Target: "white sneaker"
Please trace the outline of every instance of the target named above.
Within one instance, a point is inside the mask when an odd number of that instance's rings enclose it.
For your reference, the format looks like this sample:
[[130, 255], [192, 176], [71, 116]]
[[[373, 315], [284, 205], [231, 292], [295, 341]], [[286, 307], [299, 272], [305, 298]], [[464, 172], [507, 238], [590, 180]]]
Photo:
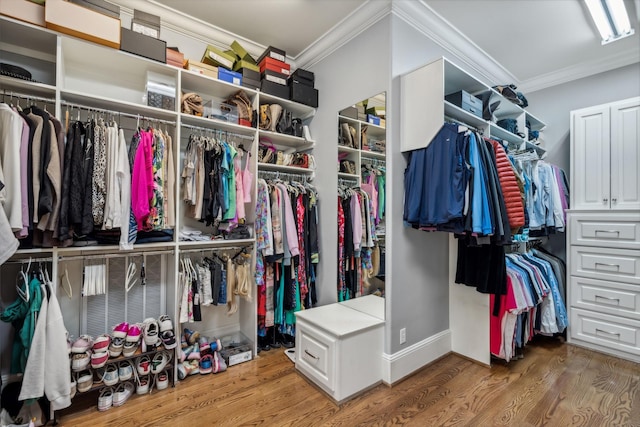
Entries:
[[149, 387], [150, 378], [148, 375], [144, 375], [139, 377], [137, 383], [138, 383], [136, 389], [136, 394], [141, 395], [146, 394], [148, 393], [150, 388]]
[[147, 347], [151, 347], [156, 345], [159, 341], [159, 324], [154, 318], [148, 318], [144, 320], [143, 338], [145, 343]]
[[118, 372], [120, 381], [126, 381], [132, 378], [134, 372], [134, 368], [131, 362], [132, 361], [122, 361], [124, 362], [120, 362]]
[[166, 370], [165, 370], [156, 375], [156, 386], [158, 390], [163, 390], [167, 388], [169, 383], [168, 378], [168, 374]]
[[98, 411], [105, 411], [111, 408], [113, 404], [113, 397], [114, 393], [112, 387], [108, 387], [103, 389], [100, 393], [98, 400]]
[[113, 386], [119, 382], [119, 376], [118, 367], [115, 363], [111, 363], [106, 365], [105, 369], [105, 373], [103, 377], [103, 383], [107, 386]]
[[130, 382], [126, 382], [118, 385], [116, 389], [113, 393], [113, 406], [117, 407], [121, 406], [131, 397], [134, 392], [134, 385]]

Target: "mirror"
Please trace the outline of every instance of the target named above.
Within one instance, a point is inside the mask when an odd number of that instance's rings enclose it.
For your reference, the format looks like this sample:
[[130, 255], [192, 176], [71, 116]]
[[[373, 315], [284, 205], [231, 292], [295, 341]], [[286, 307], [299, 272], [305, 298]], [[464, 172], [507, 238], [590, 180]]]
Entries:
[[[338, 112], [338, 259], [337, 283], [338, 301], [353, 304], [365, 304], [364, 300], [360, 303], [355, 300], [370, 295], [385, 296], [385, 228], [386, 138], [386, 94], [382, 93], [365, 99]], [[384, 302], [381, 297], [381, 314], [384, 315]]]

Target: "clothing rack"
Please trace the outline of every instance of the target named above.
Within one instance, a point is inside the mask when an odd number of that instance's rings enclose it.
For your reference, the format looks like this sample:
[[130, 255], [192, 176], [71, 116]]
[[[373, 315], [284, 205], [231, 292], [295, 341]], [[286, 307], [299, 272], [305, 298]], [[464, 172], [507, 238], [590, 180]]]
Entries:
[[6, 96], [19, 98], [24, 99], [28, 101], [30, 100], [42, 102], [51, 104], [55, 104], [56, 100], [51, 98], [48, 98], [37, 96], [22, 93], [12, 92], [14, 91], [9, 91], [5, 90], [3, 90], [3, 97]]
[[445, 122], [461, 126], [464, 126], [482, 135], [483, 134], [483, 130], [479, 129], [476, 127], [468, 124], [459, 120], [460, 119], [455, 119], [449, 116], [445, 116]]
[[361, 163], [364, 164], [374, 166], [386, 166], [386, 160], [369, 158], [364, 157], [361, 159]]
[[240, 251], [246, 250], [247, 248], [251, 247], [253, 243], [249, 243], [243, 246], [229, 246], [217, 248], [202, 248], [196, 249], [180, 250], [180, 255], [194, 253], [220, 252], [229, 250]]
[[53, 258], [51, 257], [45, 257], [43, 258], [25, 258], [14, 260], [9, 260], [7, 261], [2, 265], [7, 264], [27, 264], [32, 263], [49, 262], [53, 262]]
[[231, 136], [234, 138], [238, 138], [246, 140], [253, 141], [254, 137], [246, 135], [239, 134], [220, 129], [214, 127], [210, 128], [199, 126], [192, 125], [188, 124], [182, 124], [181, 126], [188, 129], [197, 130], [210, 133], [213, 132], [224, 132], [227, 136]]
[[338, 181], [338, 185], [341, 186], [357, 187], [358, 185], [359, 184], [357, 179], [351, 178], [339, 178]]
[[133, 252], [115, 253], [109, 254], [91, 255], [69, 256], [60, 255], [57, 260], [61, 262], [68, 261], [82, 260], [101, 259], [119, 258], [132, 257], [142, 256], [161, 255], [167, 255], [172, 254], [175, 252], [171, 250], [151, 251]]
[[139, 120], [141, 119], [147, 121], [156, 123], [160, 123], [168, 125], [175, 126], [176, 122], [167, 120], [144, 116], [139, 114], [135, 114], [123, 112], [90, 106], [71, 102], [62, 100], [61, 105], [82, 110], [85, 110], [89, 112], [99, 112], [114, 115], [112, 116], [128, 117], [133, 118]]
[[275, 171], [266, 171], [258, 170], [258, 178], [269, 179], [281, 179], [291, 181], [301, 181], [305, 184], [307, 181], [307, 175], [303, 174], [285, 172]]

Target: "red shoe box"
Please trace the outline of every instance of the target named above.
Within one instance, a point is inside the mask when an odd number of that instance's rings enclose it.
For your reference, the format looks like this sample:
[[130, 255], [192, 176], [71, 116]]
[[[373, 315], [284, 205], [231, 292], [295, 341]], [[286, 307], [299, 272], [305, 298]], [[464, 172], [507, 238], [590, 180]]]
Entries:
[[290, 64], [280, 61], [274, 59], [269, 57], [265, 57], [259, 64], [260, 68], [260, 73], [264, 73], [266, 69], [289, 76], [290, 74]]

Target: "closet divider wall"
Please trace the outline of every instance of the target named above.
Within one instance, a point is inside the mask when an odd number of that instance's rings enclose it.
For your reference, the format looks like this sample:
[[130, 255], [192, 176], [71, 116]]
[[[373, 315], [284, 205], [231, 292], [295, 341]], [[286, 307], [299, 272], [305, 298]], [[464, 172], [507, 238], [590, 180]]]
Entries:
[[[127, 144], [139, 126], [158, 127], [170, 135], [175, 183], [167, 190], [172, 196], [174, 208], [167, 213], [173, 216], [169, 237], [154, 243], [135, 243], [132, 249], [124, 251], [117, 245], [100, 245], [22, 249], [13, 258], [46, 257], [51, 259], [53, 280], [64, 314], [66, 327], [72, 335], [108, 333], [115, 323], [124, 321], [135, 322], [165, 314], [171, 316], [178, 341], [183, 327], [200, 331], [205, 336], [221, 338], [225, 335], [242, 334], [248, 339], [252, 355], [256, 354], [257, 320], [256, 292], [253, 271], [255, 255], [254, 221], [258, 170], [293, 172], [312, 178], [313, 162], [295, 166], [259, 164], [258, 149], [260, 143], [283, 153], [301, 152], [310, 154], [314, 144], [308, 132], [302, 137], [231, 123], [220, 119], [199, 117], [181, 112], [181, 93], [192, 92], [200, 94], [205, 102], [224, 100], [242, 90], [249, 99], [255, 112], [264, 104], [278, 104], [307, 126], [315, 113], [314, 108], [119, 51], [94, 44], [5, 17], [0, 17], [0, 61], [20, 66], [32, 72], [32, 81], [0, 75], [0, 94], [9, 99], [21, 94], [40, 104], [39, 99], [49, 100], [50, 112], [62, 120], [68, 113], [70, 121], [98, 117], [115, 120], [125, 130]], [[203, 240], [188, 240], [182, 232], [186, 230], [192, 235], [207, 235], [214, 228], [192, 217], [183, 199], [184, 184], [182, 177], [189, 142], [200, 138], [243, 152], [240, 164], [253, 178], [246, 192], [251, 197], [244, 204], [245, 211], [244, 222], [250, 233], [239, 238], [214, 238]], [[180, 324], [180, 282], [181, 260], [186, 257], [201, 258], [227, 254], [233, 256], [243, 250], [251, 256], [250, 275], [251, 297], [239, 298], [237, 311], [230, 316], [222, 307], [211, 307], [201, 322]], [[80, 290], [84, 266], [92, 262], [102, 262], [107, 265], [108, 291], [106, 295], [82, 298]], [[137, 265], [138, 280], [143, 258], [146, 266], [146, 286], [135, 286], [128, 292], [122, 288], [128, 266]], [[148, 84], [152, 80], [164, 85], [169, 92], [158, 105], [148, 98], [156, 96]], [[63, 297], [61, 279], [70, 280], [74, 298]]]

